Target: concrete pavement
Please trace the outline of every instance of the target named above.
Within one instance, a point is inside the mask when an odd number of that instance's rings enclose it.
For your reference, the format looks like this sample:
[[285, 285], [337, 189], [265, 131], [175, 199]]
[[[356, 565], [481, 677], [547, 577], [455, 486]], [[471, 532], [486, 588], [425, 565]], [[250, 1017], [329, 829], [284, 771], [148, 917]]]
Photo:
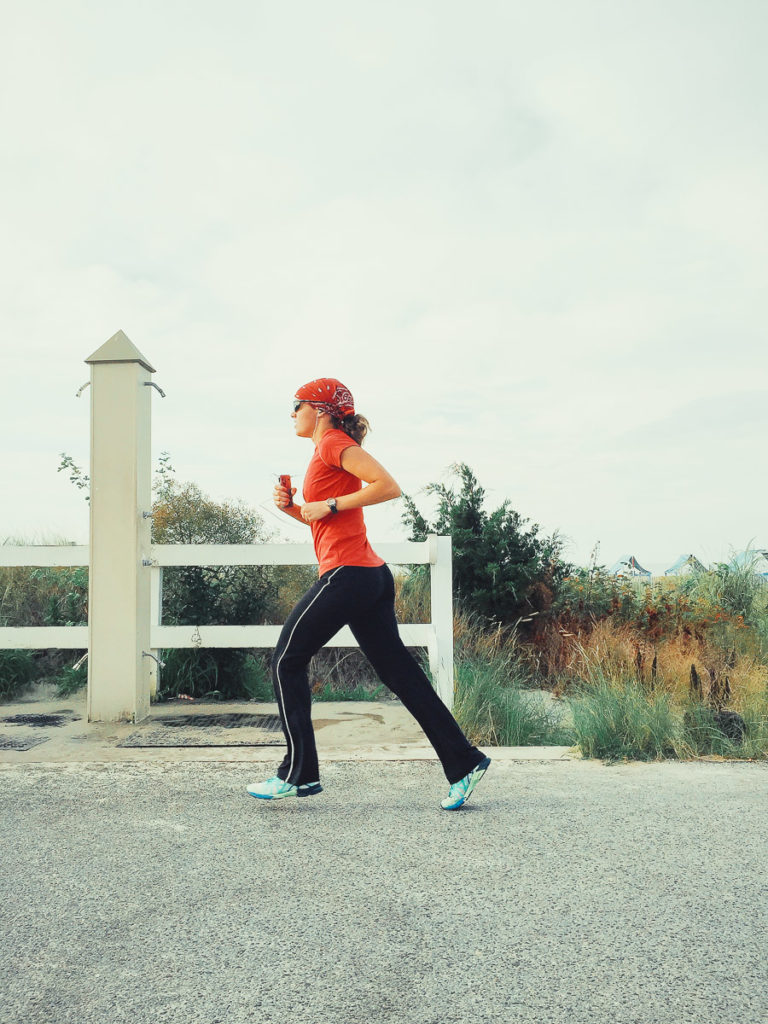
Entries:
[[[273, 803], [254, 800], [244, 790], [279, 760], [279, 749], [206, 751], [126, 750], [103, 738], [113, 756], [42, 758], [46, 743], [29, 751], [37, 761], [11, 760], [23, 752], [2, 751], [0, 769], [0, 935], [0, 1021], [7, 1024], [416, 1024], [764, 1024], [768, 1017], [766, 854], [768, 847], [768, 764], [732, 762], [630, 764], [610, 767], [576, 757], [523, 760], [500, 750], [468, 806], [452, 814], [438, 808], [447, 787], [438, 764], [399, 734], [392, 750], [325, 748], [322, 795]], [[369, 726], [346, 716], [346, 740]]]

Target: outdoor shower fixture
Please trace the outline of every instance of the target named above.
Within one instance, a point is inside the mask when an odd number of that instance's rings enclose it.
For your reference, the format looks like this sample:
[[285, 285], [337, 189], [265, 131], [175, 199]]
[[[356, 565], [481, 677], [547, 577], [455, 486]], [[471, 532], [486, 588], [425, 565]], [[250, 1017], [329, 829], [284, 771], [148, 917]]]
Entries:
[[[145, 381], [143, 386], [148, 386], [156, 388], [162, 397], [165, 398], [166, 396], [165, 392], [160, 387], [157, 383], [150, 381]], [[76, 393], [75, 397], [79, 398], [82, 392], [90, 385], [91, 381], [87, 381], [80, 387]]]

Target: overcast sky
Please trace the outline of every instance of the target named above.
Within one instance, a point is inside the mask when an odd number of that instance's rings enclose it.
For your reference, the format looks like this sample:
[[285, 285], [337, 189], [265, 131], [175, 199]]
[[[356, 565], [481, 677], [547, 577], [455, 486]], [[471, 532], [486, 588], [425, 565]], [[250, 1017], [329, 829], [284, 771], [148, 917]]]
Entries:
[[[475, 470], [493, 508], [507, 498], [522, 515], [569, 538], [567, 556], [584, 563], [598, 540], [601, 563], [629, 553], [660, 571], [685, 551], [709, 562], [751, 542], [768, 548], [766, 458], [768, 355], [766, 350], [768, 10], [761, 0], [591, 0], [468, 2], [190, 0], [179, 4], [28, 0], [3, 6], [1, 147], [0, 316], [4, 385], [0, 413], [3, 477], [0, 539], [88, 541], [88, 505], [57, 466], [64, 451], [88, 472], [89, 392], [74, 398], [90, 372], [83, 360], [120, 328], [154, 366], [166, 399], [153, 392], [153, 462], [166, 449], [178, 474], [217, 500], [245, 501], [291, 540], [308, 540], [308, 532], [270, 509], [274, 473], [290, 472], [299, 484], [312, 447], [293, 435], [289, 402], [297, 386], [320, 375], [341, 378], [374, 428], [366, 447], [428, 511], [430, 502], [416, 492], [463, 460]], [[366, 511], [371, 541], [404, 539], [396, 503]]]

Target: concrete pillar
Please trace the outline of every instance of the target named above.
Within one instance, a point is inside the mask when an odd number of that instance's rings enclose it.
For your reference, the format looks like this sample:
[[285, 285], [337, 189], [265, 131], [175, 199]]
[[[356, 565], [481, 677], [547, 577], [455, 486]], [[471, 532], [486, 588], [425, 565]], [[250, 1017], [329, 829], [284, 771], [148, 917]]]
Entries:
[[91, 366], [91, 437], [90, 488], [88, 721], [141, 721], [149, 715], [151, 659], [142, 655], [150, 650], [150, 571], [141, 562], [150, 555], [151, 519], [142, 515], [151, 512], [151, 389], [148, 385], [155, 370], [121, 330], [84, 361]]

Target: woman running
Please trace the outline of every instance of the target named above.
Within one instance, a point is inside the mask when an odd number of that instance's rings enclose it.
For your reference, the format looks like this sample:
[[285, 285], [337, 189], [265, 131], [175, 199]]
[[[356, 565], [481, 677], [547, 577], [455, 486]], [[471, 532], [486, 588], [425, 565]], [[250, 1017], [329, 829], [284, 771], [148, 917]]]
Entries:
[[274, 487], [274, 502], [283, 512], [310, 526], [319, 566], [319, 579], [297, 603], [284, 625], [272, 661], [272, 677], [288, 751], [274, 778], [246, 787], [251, 796], [269, 800], [320, 794], [319, 767], [311, 716], [311, 699], [307, 670], [311, 658], [346, 624], [383, 683], [395, 694], [420, 725], [438, 755], [451, 788], [440, 806], [453, 811], [466, 803], [491, 761], [470, 743], [399, 636], [394, 609], [394, 581], [388, 566], [372, 549], [367, 539], [362, 507], [398, 498], [402, 491], [390, 474], [360, 445], [370, 426], [364, 416], [356, 415], [351, 392], [333, 377], [309, 382], [295, 393], [292, 416], [297, 436], [311, 439], [315, 446], [303, 483], [304, 504], [298, 506], [292, 500], [297, 488]]

